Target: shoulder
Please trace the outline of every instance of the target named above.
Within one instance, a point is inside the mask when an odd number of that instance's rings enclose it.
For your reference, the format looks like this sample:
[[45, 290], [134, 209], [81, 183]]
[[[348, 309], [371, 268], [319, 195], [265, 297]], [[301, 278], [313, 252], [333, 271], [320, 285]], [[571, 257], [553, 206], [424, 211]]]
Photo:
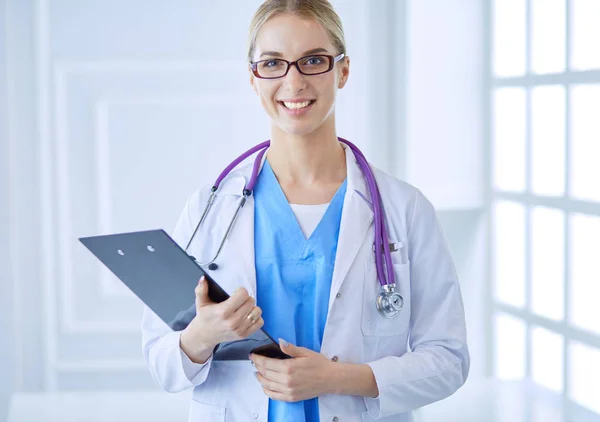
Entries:
[[407, 229], [411, 227], [411, 222], [416, 219], [426, 216], [430, 217], [435, 215], [435, 210], [433, 205], [420, 189], [413, 185], [405, 181], [401, 180], [374, 166], [371, 166], [377, 182], [385, 208], [393, 210], [395, 215], [401, 215], [405, 218], [407, 225]]
[[421, 193], [419, 189], [413, 185], [397, 178], [382, 170], [374, 166], [371, 166], [380, 190], [382, 194], [386, 193], [391, 195], [392, 199], [413, 200], [416, 196]]

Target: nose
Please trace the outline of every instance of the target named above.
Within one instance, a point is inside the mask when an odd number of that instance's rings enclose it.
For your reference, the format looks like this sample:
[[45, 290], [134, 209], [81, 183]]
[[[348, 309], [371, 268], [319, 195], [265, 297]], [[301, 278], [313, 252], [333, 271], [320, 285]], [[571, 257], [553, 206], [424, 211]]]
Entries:
[[305, 75], [299, 72], [298, 68], [294, 65], [291, 65], [287, 74], [283, 79], [284, 79], [286, 85], [288, 85], [292, 92], [296, 92], [304, 88], [306, 85]]

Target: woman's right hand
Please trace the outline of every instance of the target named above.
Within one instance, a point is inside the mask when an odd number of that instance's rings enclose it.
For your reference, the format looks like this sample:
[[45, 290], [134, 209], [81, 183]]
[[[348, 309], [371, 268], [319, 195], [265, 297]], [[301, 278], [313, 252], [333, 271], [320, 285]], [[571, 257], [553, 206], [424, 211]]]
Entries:
[[183, 331], [180, 338], [180, 347], [194, 363], [205, 363], [212, 353], [215, 346], [221, 343], [243, 339], [257, 331], [264, 325], [261, 309], [255, 305], [255, 300], [250, 296], [245, 288], [238, 288], [226, 301], [219, 303], [213, 302], [208, 296], [208, 283], [202, 276], [195, 290], [196, 315], [190, 323]]

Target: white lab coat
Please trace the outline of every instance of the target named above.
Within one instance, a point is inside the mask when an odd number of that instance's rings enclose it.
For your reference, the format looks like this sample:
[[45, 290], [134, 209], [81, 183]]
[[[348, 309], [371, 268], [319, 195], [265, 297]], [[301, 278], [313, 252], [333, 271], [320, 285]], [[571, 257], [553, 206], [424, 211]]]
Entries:
[[[345, 146], [347, 166], [347, 191], [344, 201], [336, 260], [331, 285], [328, 315], [323, 337], [321, 353], [340, 362], [369, 364], [380, 391], [377, 398], [342, 395], [319, 396], [320, 420], [345, 422], [364, 421], [413, 421], [411, 410], [442, 399], [454, 393], [466, 381], [470, 364], [466, 335], [464, 308], [456, 272], [432, 204], [414, 187], [374, 168], [385, 210], [390, 241], [398, 244], [399, 250], [391, 254], [398, 289], [404, 299], [404, 308], [395, 319], [382, 319], [375, 307], [375, 299], [380, 290], [376, 274], [373, 246], [374, 223], [368, 188], [351, 150]], [[268, 399], [254, 375], [255, 369], [249, 361], [192, 363], [181, 350], [179, 344], [180, 332], [174, 332], [146, 307], [143, 319], [143, 352], [152, 376], [158, 385], [168, 392], [177, 392], [194, 387], [188, 422], [216, 422], [267, 421]], [[256, 297], [256, 281], [254, 261], [254, 203], [251, 195], [244, 207], [216, 263], [220, 266], [210, 275], [230, 293], [239, 286], [245, 287], [252, 297]], [[187, 252], [202, 262], [212, 258], [235, 211], [245, 183], [250, 177], [252, 165], [251, 161], [235, 170], [223, 181], [211, 210]], [[205, 186], [190, 197], [172, 235], [177, 243], [185, 247], [205, 206], [210, 186]]]

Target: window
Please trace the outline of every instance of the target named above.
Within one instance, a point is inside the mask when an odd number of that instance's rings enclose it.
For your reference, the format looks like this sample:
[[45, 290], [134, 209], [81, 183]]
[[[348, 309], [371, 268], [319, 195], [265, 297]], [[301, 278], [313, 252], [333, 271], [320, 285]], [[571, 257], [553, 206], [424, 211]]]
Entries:
[[491, 227], [490, 236], [490, 293], [489, 326], [491, 330], [489, 371], [501, 379], [530, 378], [542, 387], [564, 394], [573, 401], [600, 414], [600, 232], [600, 47], [600, 0], [490, 0], [490, 88], [489, 165]]

